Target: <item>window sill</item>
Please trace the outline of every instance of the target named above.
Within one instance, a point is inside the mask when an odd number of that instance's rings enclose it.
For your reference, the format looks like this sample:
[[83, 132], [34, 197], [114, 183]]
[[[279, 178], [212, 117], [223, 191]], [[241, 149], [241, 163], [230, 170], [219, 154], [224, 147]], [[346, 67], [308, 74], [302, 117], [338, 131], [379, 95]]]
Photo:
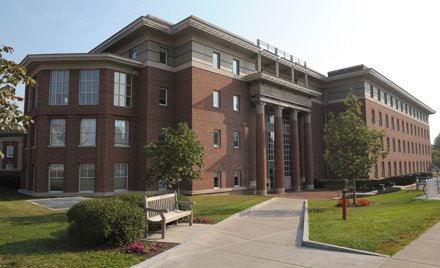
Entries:
[[220, 146], [213, 146], [214, 149], [220, 149], [222, 147]]
[[78, 145], [78, 147], [85, 148], [89, 147], [92, 148], [96, 148], [96, 145]]
[[131, 146], [130, 145], [116, 144], [115, 143], [114, 147], [121, 148], [130, 148]]
[[128, 189], [114, 189], [114, 192], [128, 192]]
[[159, 102], [159, 106], [163, 107], [167, 107], [169, 105], [165, 104], [160, 104]]
[[49, 145], [46, 147], [53, 148], [64, 148], [67, 146], [63, 145]]

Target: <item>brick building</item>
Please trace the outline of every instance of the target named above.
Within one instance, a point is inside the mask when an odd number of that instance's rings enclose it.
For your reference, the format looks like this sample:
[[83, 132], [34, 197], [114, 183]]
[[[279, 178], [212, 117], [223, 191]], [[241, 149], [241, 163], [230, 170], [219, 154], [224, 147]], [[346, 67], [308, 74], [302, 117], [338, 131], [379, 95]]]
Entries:
[[385, 159], [381, 159], [370, 177], [375, 178], [428, 170], [430, 165], [429, 116], [435, 111], [374, 70], [361, 65], [330, 72], [326, 76], [308, 67], [305, 62], [258, 39], [256, 44], [193, 16], [187, 18], [175, 25], [151, 16], [142, 16], [87, 53], [29, 55], [21, 62], [37, 82], [36, 88], [26, 88], [25, 113], [32, 116], [35, 123], [29, 129], [24, 148], [24, 168], [21, 191], [31, 195], [109, 195], [122, 191], [140, 190], [157, 191], [166, 190], [160, 180], [146, 189], [144, 185], [144, 176], [147, 163], [143, 146], [159, 139], [159, 128], [173, 126], [184, 120], [196, 132], [205, 149], [205, 166], [202, 180], [193, 183], [184, 190], [189, 194], [232, 192], [243, 192], [257, 188], [257, 193], [276, 192], [313, 188], [313, 179], [327, 179], [327, 169], [323, 160], [323, 129], [327, 112], [340, 109], [348, 90], [353, 89], [364, 104], [365, 120], [370, 127], [385, 129], [392, 153]]

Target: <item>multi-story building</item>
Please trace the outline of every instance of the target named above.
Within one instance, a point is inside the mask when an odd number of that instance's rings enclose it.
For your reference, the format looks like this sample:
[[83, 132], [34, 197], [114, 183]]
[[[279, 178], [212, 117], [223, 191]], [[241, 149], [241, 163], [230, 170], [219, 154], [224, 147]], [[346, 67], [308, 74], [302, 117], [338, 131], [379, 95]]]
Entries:
[[[30, 128], [26, 138], [22, 192], [33, 195], [110, 195], [120, 191], [135, 190], [161, 191], [166, 189], [160, 181], [146, 188], [143, 175], [148, 165], [143, 146], [158, 140], [160, 128], [174, 126], [179, 122], [186, 122], [195, 131], [205, 148], [205, 165], [202, 180], [194, 182], [185, 189], [186, 193], [195, 194], [248, 191], [255, 188], [262, 195], [268, 191], [281, 192], [287, 190], [312, 189], [314, 180], [328, 178], [327, 169], [323, 160], [323, 130], [327, 111], [338, 109], [348, 90], [353, 89], [364, 104], [366, 122], [369, 126], [386, 129], [388, 138], [401, 146], [381, 161], [371, 177], [381, 177], [427, 170], [430, 164], [429, 131], [428, 118], [434, 111], [380, 74], [362, 65], [331, 72], [326, 76], [308, 67], [305, 62], [260, 40], [256, 44], [191, 15], [175, 25], [151, 16], [142, 16], [87, 53], [29, 55], [21, 62], [37, 82], [36, 87], [26, 89], [25, 113], [31, 115], [35, 123]], [[385, 119], [389, 121], [389, 128], [384, 126]], [[372, 113], [376, 119], [372, 125]]]

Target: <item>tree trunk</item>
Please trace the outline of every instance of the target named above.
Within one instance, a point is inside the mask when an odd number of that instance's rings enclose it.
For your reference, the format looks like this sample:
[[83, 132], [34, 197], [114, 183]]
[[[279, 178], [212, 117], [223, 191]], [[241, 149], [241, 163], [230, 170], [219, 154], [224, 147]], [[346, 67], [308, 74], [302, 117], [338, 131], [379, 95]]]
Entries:
[[180, 192], [180, 181], [177, 185], [177, 193], [179, 196]]
[[356, 180], [357, 179], [353, 178], [353, 187], [352, 191], [353, 197], [353, 205], [357, 204], [356, 203]]

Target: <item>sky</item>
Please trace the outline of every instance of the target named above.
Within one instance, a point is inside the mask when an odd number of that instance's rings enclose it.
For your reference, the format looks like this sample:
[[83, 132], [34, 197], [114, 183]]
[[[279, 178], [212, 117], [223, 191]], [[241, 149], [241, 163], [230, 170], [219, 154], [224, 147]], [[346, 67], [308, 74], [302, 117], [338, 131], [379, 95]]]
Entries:
[[[440, 61], [440, 1], [434, 0], [407, 1], [381, 0], [241, 0], [204, 1], [160, 0], [77, 0], [73, 1], [61, 0], [0, 0], [0, 8], [2, 15], [2, 25], [0, 29], [0, 44], [12, 46], [16, 52], [7, 59], [19, 62], [28, 54], [87, 52], [140, 16], [150, 14], [176, 24], [191, 14], [254, 42], [260, 39], [306, 61], [308, 67], [326, 75], [328, 71], [359, 64], [363, 64], [374, 69], [438, 112], [430, 117], [430, 132], [431, 142], [440, 132], [440, 106], [438, 88], [436, 78], [440, 76], [438, 65]], [[19, 86], [17, 94], [23, 96], [23, 87]]]

